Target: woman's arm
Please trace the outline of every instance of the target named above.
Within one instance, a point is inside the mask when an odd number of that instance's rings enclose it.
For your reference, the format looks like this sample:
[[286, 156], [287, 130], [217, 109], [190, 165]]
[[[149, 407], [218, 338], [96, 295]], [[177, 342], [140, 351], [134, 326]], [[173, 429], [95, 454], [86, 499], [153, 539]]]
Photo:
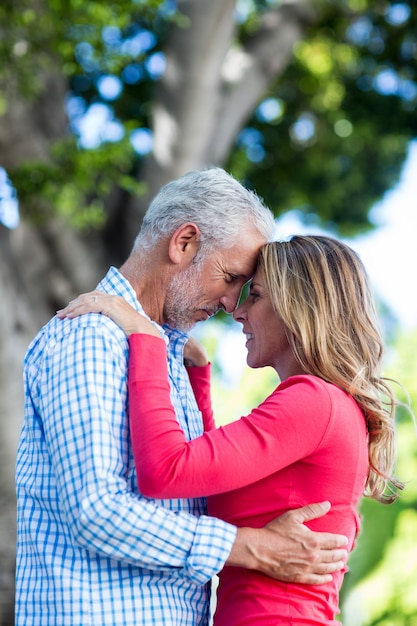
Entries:
[[205, 432], [216, 427], [215, 426], [211, 398], [211, 366], [204, 348], [195, 338], [190, 337], [184, 347], [184, 361], [197, 403], [198, 407], [202, 414]]
[[187, 370], [192, 388], [197, 402], [198, 407], [202, 414], [204, 426], [204, 431], [208, 431], [214, 429], [215, 425], [211, 396], [211, 364], [209, 363], [204, 366], [197, 366], [187, 367]]
[[[150, 336], [134, 334], [129, 337], [130, 352], [129, 373], [130, 429], [140, 489], [145, 495], [158, 498], [203, 496], [232, 490], [254, 482], [281, 469], [313, 451], [321, 440], [327, 423], [323, 415], [330, 415], [329, 399], [318, 392], [313, 380], [297, 387], [297, 391], [290, 385], [283, 391], [276, 391], [249, 415], [223, 427], [206, 432], [201, 436], [188, 442], [180, 427], [170, 400], [165, 343], [161, 340]], [[319, 420], [312, 418], [316, 413], [323, 417]], [[300, 398], [300, 386], [304, 390]]]
[[[160, 336], [159, 331], [154, 324], [136, 311], [120, 296], [104, 293], [96, 290], [78, 296], [63, 309], [57, 311], [57, 317], [62, 318], [67, 317], [71, 319], [83, 314], [94, 312], [100, 313], [109, 317], [119, 325], [128, 337], [133, 333], [142, 333]], [[210, 365], [204, 348], [195, 338], [190, 337], [184, 348], [184, 360], [192, 387], [196, 398], [197, 404], [202, 414], [204, 425], [204, 430], [209, 430], [215, 427], [211, 402], [210, 385]]]

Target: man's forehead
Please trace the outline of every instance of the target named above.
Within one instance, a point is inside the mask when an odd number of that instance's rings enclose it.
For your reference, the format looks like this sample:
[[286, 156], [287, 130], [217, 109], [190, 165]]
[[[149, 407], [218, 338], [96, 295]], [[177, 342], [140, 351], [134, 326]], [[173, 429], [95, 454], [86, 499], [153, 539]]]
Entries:
[[244, 259], [239, 260], [225, 264], [225, 271], [230, 274], [246, 282], [251, 279], [254, 275], [256, 271], [257, 263], [257, 257], [256, 255], [251, 258], [247, 257]]
[[250, 242], [246, 239], [232, 247], [225, 256], [225, 260], [230, 267], [228, 271], [232, 272], [236, 275], [248, 275], [248, 277], [252, 276], [255, 272], [260, 249], [264, 242], [263, 240]]

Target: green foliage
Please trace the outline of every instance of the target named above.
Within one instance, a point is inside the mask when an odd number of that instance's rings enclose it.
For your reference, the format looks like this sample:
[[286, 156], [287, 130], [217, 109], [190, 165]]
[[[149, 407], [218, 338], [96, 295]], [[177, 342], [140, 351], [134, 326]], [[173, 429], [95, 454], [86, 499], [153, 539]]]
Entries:
[[71, 137], [53, 146], [51, 162], [37, 161], [28, 161], [11, 175], [12, 181], [18, 190], [24, 213], [35, 222], [41, 222], [55, 214], [59, 215], [75, 228], [81, 231], [102, 228], [106, 220], [104, 201], [111, 191], [114, 184], [130, 193], [140, 195], [146, 191], [145, 183], [138, 182], [132, 174], [133, 150], [130, 144], [126, 139], [120, 142], [102, 144], [96, 149], [80, 150]]
[[[226, 165], [235, 175], [257, 190], [277, 215], [297, 206], [307, 221], [319, 222], [330, 230], [347, 236], [373, 228], [368, 216], [369, 209], [398, 178], [409, 141], [417, 132], [417, 85], [414, 36], [417, 26], [417, 6], [411, 1], [392, 4], [381, 0], [333, 0], [314, 3], [320, 10], [320, 17], [294, 51], [293, 62], [271, 88], [239, 137]], [[42, 70], [61, 71], [68, 81], [71, 97], [76, 98], [82, 115], [91, 105], [99, 103], [107, 107], [113, 120], [122, 127], [124, 135], [118, 148], [104, 144], [109, 160], [101, 153], [99, 159], [107, 173], [106, 180], [116, 185], [133, 184], [111, 168], [111, 151], [129, 153], [131, 177], [140, 178], [142, 155], [127, 150], [127, 140], [135, 129], [152, 129], [151, 115], [158, 76], [152, 71], [152, 59], [163, 53], [167, 34], [173, 21], [183, 26], [183, 16], [174, 9], [175, 5], [158, 0], [121, 0], [116, 3], [75, 0], [47, 0], [35, 4], [29, 0], [7, 0], [0, 5], [0, 85], [15, 80], [27, 98], [34, 98], [40, 91]], [[40, 198], [45, 193], [38, 212], [43, 213], [46, 200], [66, 213], [69, 198], [84, 206], [96, 223], [103, 204], [102, 185], [98, 185], [96, 197], [91, 197], [87, 184], [87, 202], [82, 202], [83, 184], [74, 179], [75, 189], [67, 190], [65, 201], [58, 185], [43, 185], [37, 190]], [[238, 26], [238, 41], [243, 46], [256, 36], [262, 13], [280, 3], [270, 0], [255, 0], [241, 5], [247, 10]], [[75, 162], [58, 173], [53, 169], [52, 173], [62, 186], [70, 185], [69, 176], [91, 167], [91, 180], [97, 180], [97, 155], [85, 157], [86, 148], [68, 151]], [[109, 99], [100, 89], [100, 79], [111, 76], [120, 82], [120, 94]], [[19, 197], [27, 194], [20, 184], [31, 165], [26, 163], [21, 172], [11, 173], [18, 186]], [[0, 115], [11, 105], [6, 92], [0, 93]], [[47, 175], [39, 164], [34, 164], [34, 178], [45, 179]], [[265, 103], [275, 105], [276, 113], [265, 113]], [[148, 37], [148, 43], [138, 44], [138, 36]], [[72, 131], [76, 139], [78, 131], [71, 118]]]
[[[415, 592], [415, 580], [417, 573], [417, 513], [414, 507], [404, 508], [398, 507], [392, 534], [388, 541], [382, 546], [375, 540], [373, 546], [362, 543], [358, 547], [365, 559], [373, 548], [379, 555], [383, 547], [383, 557], [374, 568], [370, 562], [370, 569], [363, 568], [363, 576], [361, 580], [357, 581], [357, 585], [343, 610], [347, 616], [344, 620], [346, 626], [355, 626], [358, 622], [365, 626], [370, 626], [376, 624], [402, 624], [415, 623], [417, 616], [417, 602]], [[367, 517], [368, 522], [367, 535], [368, 539], [370, 534], [380, 537], [379, 528], [387, 522], [385, 516], [380, 517], [379, 510], [377, 515]], [[358, 561], [354, 561], [352, 556], [351, 570], [358, 565]]]
[[[405, 488], [395, 503], [387, 506], [368, 499], [363, 500], [361, 510], [363, 525], [356, 548], [349, 561], [350, 570], [346, 577], [342, 590], [342, 602], [345, 626], [356, 626], [357, 622], [364, 626], [387, 626], [395, 625], [404, 626], [417, 623], [417, 597], [415, 593], [415, 582], [417, 574], [417, 468], [417, 428], [408, 410], [399, 406], [397, 418], [397, 461], [396, 474], [405, 484]], [[417, 368], [415, 358], [415, 351], [417, 347], [417, 331], [399, 333], [390, 351], [390, 357], [386, 372], [387, 376], [400, 382], [405, 387], [396, 389], [399, 401], [407, 403], [411, 408], [417, 407]]]
[[[305, 213], [306, 221], [318, 221], [329, 230], [348, 236], [371, 229], [368, 212], [371, 207], [398, 179], [409, 141], [417, 135], [417, 75], [412, 38], [417, 26], [417, 7], [413, 2], [399, 4], [408, 18], [394, 25], [388, 2], [327, 2], [319, 24], [312, 29], [309, 37], [297, 45], [292, 63], [285, 73], [270, 89], [267, 98], [277, 106], [278, 114], [272, 119], [262, 113], [262, 105], [248, 123], [253, 134], [244, 131], [229, 162], [230, 167], [259, 191], [278, 214], [295, 207]], [[251, 152], [256, 159], [251, 163]]]
[[[412, 331], [400, 330], [397, 335], [395, 343], [391, 352], [389, 360], [387, 364], [388, 374], [398, 378], [404, 386], [411, 399], [412, 404], [417, 410], [417, 373], [416, 362], [417, 340], [417, 330]], [[403, 392], [400, 396], [404, 402], [407, 398]], [[411, 294], [404, 294], [404, 297], [411, 297]]]
[[[19, 91], [28, 101], [35, 100], [43, 86], [43, 73], [61, 71], [69, 80], [68, 87], [77, 95], [77, 79], [83, 93], [84, 109], [97, 98], [97, 80], [104, 74], [118, 74], [131, 59], [131, 55], [121, 53], [106, 42], [104, 36], [106, 29], [129, 30], [138, 18], [150, 25], [157, 18], [162, 2], [158, 0], [139, 2], [124, 0], [115, 3], [51, 0], [33, 5], [30, 0], [18, 0], [1, 3], [0, 11], [0, 115], [13, 105], [6, 92], [1, 93], [1, 85], [16, 84]], [[37, 224], [55, 214], [65, 218], [70, 225], [82, 231], [103, 227], [107, 220], [105, 203], [114, 185], [132, 195], [142, 194], [147, 187], [137, 179], [137, 156], [129, 140], [130, 131], [141, 126], [141, 120], [123, 119], [124, 135], [119, 141], [105, 141], [92, 149], [83, 149], [74, 133], [52, 145], [49, 160], [28, 160], [9, 175], [17, 190], [23, 214]], [[88, 72], [82, 64], [85, 59], [78, 46], [86, 46], [91, 53], [88, 59]], [[79, 78], [87, 75], [88, 79], [89, 91]]]

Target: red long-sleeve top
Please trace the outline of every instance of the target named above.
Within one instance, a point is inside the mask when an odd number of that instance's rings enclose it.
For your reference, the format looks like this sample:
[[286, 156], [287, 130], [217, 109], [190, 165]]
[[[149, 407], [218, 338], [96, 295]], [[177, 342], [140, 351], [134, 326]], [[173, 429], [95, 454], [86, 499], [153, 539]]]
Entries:
[[[226, 426], [214, 428], [210, 396], [209, 367], [190, 368], [189, 375], [205, 424], [204, 435], [188, 442], [178, 423], [171, 403], [164, 341], [148, 335], [130, 335], [129, 391], [131, 436], [140, 489], [144, 495], [156, 498], [208, 496], [209, 513], [238, 526], [262, 527], [286, 511], [314, 502], [329, 500], [333, 506], [326, 516], [308, 523], [310, 529], [345, 534], [349, 539], [348, 549], [352, 548], [359, 526], [358, 505], [363, 492], [368, 470], [367, 430], [363, 414], [353, 398], [334, 385], [310, 375], [293, 376], [282, 382], [266, 400], [248, 415]], [[332, 582], [321, 586], [282, 583], [252, 570], [227, 567], [221, 572], [215, 626], [274, 626], [278, 624], [340, 624], [334, 620], [338, 610], [338, 595], [344, 572], [334, 574]]]

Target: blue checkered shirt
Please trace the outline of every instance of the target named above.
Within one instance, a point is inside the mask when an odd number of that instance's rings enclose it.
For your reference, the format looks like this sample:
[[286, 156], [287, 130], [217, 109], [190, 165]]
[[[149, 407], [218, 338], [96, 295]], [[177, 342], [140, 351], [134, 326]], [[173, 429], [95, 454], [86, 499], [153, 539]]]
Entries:
[[[24, 368], [26, 408], [17, 461], [18, 531], [16, 587], [16, 626], [106, 626], [207, 625], [209, 617], [210, 580], [222, 567], [230, 552], [236, 533], [235, 527], [206, 516], [205, 499], [179, 499], [158, 501], [146, 498], [139, 493], [128, 428], [127, 372], [128, 346], [124, 333], [106, 315], [88, 314], [72, 320], [54, 318], [41, 330], [28, 349]], [[172, 398], [182, 427], [190, 439], [201, 434], [202, 422], [182, 361], [183, 348], [187, 336], [166, 328]], [[139, 311], [143, 312], [130, 285], [115, 268], [111, 268], [98, 289], [121, 295]]]

